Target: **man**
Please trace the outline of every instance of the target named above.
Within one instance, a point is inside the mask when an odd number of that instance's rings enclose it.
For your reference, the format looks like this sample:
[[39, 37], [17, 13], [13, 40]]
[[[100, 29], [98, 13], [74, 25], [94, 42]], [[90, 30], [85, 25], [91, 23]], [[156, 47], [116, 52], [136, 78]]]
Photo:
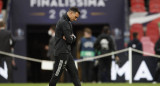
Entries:
[[63, 70], [66, 69], [68, 71], [75, 86], [81, 86], [80, 81], [78, 77], [78, 72], [75, 65], [73, 58], [73, 56], [71, 54], [71, 45], [75, 40], [76, 39], [75, 35], [74, 35], [72, 30], [72, 26], [71, 22], [74, 21], [76, 21], [80, 14], [79, 10], [77, 9], [79, 8], [73, 7], [71, 8], [70, 8], [68, 12], [61, 17], [57, 23], [55, 31], [55, 45], [54, 43], [55, 49], [54, 54], [55, 58], [55, 62], [54, 67], [52, 78], [51, 78], [49, 86], [56, 86], [56, 82], [57, 83], [59, 79], [62, 74]]
[[[142, 51], [142, 44], [138, 39], [138, 34], [139, 33], [135, 32], [133, 34], [133, 40], [128, 43], [128, 47], [133, 47], [131, 48], [137, 49]], [[132, 53], [135, 55], [143, 55], [135, 52]]]
[[[84, 31], [84, 35], [81, 39], [79, 43], [80, 49], [79, 48], [80, 52], [80, 55], [82, 59], [87, 58], [94, 57], [95, 56], [94, 47], [94, 43], [96, 40], [97, 39], [93, 36], [92, 35], [92, 30], [89, 28], [85, 28]], [[91, 82], [93, 79], [92, 75], [93, 73], [94, 63], [93, 59], [92, 61], [88, 61], [82, 62], [81, 66], [82, 70], [82, 81], [85, 82]]]
[[[153, 83], [157, 83], [159, 78], [160, 72], [160, 58], [158, 58], [157, 62], [158, 60], [157, 65], [156, 71], [154, 76]], [[160, 37], [159, 40], [156, 42], [155, 47], [154, 49], [156, 54], [159, 55], [160, 55]]]
[[[109, 34], [109, 26], [104, 26], [102, 32], [102, 34], [98, 36], [98, 37], [94, 45], [94, 47], [96, 50], [98, 55], [100, 54], [104, 54], [112, 52], [116, 50], [115, 47], [114, 42], [110, 35]], [[112, 59], [111, 56], [106, 56], [108, 57], [100, 58], [99, 60], [98, 75], [98, 81], [101, 82], [110, 82], [111, 80], [111, 63]], [[115, 58], [117, 62], [119, 59], [119, 58], [116, 54], [116, 58]]]
[[[0, 22], [0, 51], [2, 51], [6, 52], [11, 53], [11, 49], [12, 50], [15, 43], [12, 36], [11, 37], [11, 33], [9, 31], [5, 30], [5, 24], [2, 22]], [[6, 78], [8, 81], [9, 82], [13, 82], [12, 71], [13, 73], [12, 69], [13, 65], [15, 68], [15, 62], [13, 58], [3, 55], [0, 54], [0, 65], [6, 64], [5, 63], [5, 61], [8, 69], [8, 77]]]
[[45, 48], [47, 51], [48, 49], [47, 56], [48, 57], [52, 60], [54, 60], [54, 54], [53, 56], [54, 52], [54, 46], [55, 32], [55, 26], [53, 25], [49, 28], [48, 32], [48, 36], [49, 34], [51, 37], [49, 41], [49, 45], [46, 45]]

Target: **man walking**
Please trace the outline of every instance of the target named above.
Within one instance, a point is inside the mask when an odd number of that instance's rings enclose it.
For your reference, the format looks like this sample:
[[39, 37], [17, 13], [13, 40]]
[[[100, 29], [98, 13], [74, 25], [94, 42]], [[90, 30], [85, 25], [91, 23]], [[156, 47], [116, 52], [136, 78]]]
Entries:
[[[131, 48], [137, 49], [142, 51], [143, 47], [142, 49], [142, 44], [138, 39], [138, 34], [139, 33], [135, 32], [131, 35], [133, 35], [133, 40], [132, 40], [128, 43], [128, 47], [133, 47]], [[136, 52], [133, 52], [133, 55], [143, 55]]]
[[71, 54], [71, 45], [75, 40], [76, 39], [75, 35], [74, 35], [72, 30], [72, 26], [71, 22], [74, 21], [76, 21], [80, 14], [79, 10], [77, 9], [79, 8], [73, 7], [71, 8], [70, 8], [68, 12], [61, 17], [57, 23], [55, 31], [55, 42], [54, 46], [55, 50], [54, 53], [55, 57], [55, 61], [53, 73], [52, 77], [50, 81], [49, 86], [56, 86], [56, 82], [57, 83], [59, 79], [62, 74], [63, 70], [66, 69], [69, 73], [74, 84], [74, 86], [81, 86], [80, 81], [78, 77], [78, 72], [75, 65], [73, 58], [73, 56]]
[[[13, 49], [15, 42], [15, 41], [12, 36], [11, 34], [12, 33], [6, 30], [4, 22], [0, 22], [0, 51], [11, 53], [12, 48]], [[9, 82], [13, 82], [13, 71], [12, 67], [15, 67], [16, 65], [14, 59], [8, 56], [0, 54], [0, 66], [6, 63], [7, 68], [8, 72], [8, 74], [6, 78], [5, 79]], [[0, 81], [1, 83], [1, 79]]]
[[54, 55], [54, 47], [55, 33], [55, 25], [53, 25], [49, 28], [48, 33], [48, 35], [52, 36], [51, 37], [49, 40], [49, 44], [45, 46], [45, 49], [48, 50], [47, 55], [48, 58], [49, 56], [50, 60], [54, 61], [55, 59], [53, 53]]
[[[157, 65], [154, 77], [153, 82], [153, 84], [156, 84], [158, 81], [160, 73], [160, 58], [158, 58], [157, 61]], [[155, 48], [154, 49], [156, 54], [159, 55], [160, 55], [160, 38], [159, 38], [155, 45]]]
[[[86, 27], [84, 30], [84, 36], [80, 39], [79, 43], [80, 49], [79, 47], [80, 52], [80, 56], [82, 59], [87, 58], [91, 58], [95, 56], [94, 47], [94, 43], [96, 40], [97, 39], [93, 36], [92, 35], [92, 30], [90, 28]], [[93, 80], [93, 76], [94, 70], [93, 72], [94, 64], [94, 60], [90, 60], [92, 61], [88, 61], [82, 62], [81, 66], [82, 74], [82, 81], [85, 82], [92, 82]]]
[[[102, 35], [101, 33], [97, 38], [96, 42], [95, 42], [94, 47], [98, 52], [97, 51], [98, 56], [100, 53], [101, 55], [103, 54], [110, 53], [116, 50], [116, 48], [114, 42], [109, 33], [110, 33], [109, 26], [104, 26], [102, 31]], [[111, 56], [106, 56], [108, 57], [101, 58], [97, 61], [99, 61], [98, 70], [98, 82], [110, 82], [111, 80], [111, 64], [112, 60]], [[119, 59], [119, 58], [116, 54], [115, 56], [115, 59], [118, 63]]]

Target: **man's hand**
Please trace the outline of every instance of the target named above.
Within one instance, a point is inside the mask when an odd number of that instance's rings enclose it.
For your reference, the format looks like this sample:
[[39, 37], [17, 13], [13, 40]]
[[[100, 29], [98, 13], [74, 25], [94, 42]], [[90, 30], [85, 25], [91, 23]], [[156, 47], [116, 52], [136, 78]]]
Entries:
[[71, 36], [75, 39], [76, 39], [76, 37], [73, 33]]
[[[69, 36], [74, 37], [72, 38], [76, 39], [76, 36], [73, 34]], [[63, 36], [63, 39], [66, 40], [66, 38], [67, 37]]]
[[12, 60], [12, 66], [16, 66], [15, 60]]
[[119, 61], [120, 60], [118, 56], [116, 56], [115, 59], [117, 61]]
[[120, 60], [118, 56], [116, 56], [115, 59], [116, 64], [120, 64]]
[[66, 40], [65, 36], [63, 36], [63, 39]]
[[14, 58], [12, 61], [12, 66], [14, 70], [17, 70], [18, 69], [16, 65]]
[[49, 46], [47, 45], [45, 45], [44, 49], [47, 50], [49, 50]]

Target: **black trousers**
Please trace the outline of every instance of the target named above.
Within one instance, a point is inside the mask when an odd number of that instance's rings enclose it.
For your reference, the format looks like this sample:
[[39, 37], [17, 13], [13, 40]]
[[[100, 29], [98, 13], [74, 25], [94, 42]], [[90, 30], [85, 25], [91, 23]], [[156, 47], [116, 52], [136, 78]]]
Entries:
[[56, 86], [56, 84], [60, 78], [60, 76], [61, 76], [63, 71], [66, 69], [70, 76], [74, 85], [75, 86], [81, 86], [80, 81], [78, 77], [78, 72], [75, 65], [73, 58], [73, 56], [69, 53], [61, 53], [63, 54], [59, 54], [58, 56], [55, 56], [55, 62], [53, 72], [52, 77], [50, 81], [49, 86]]
[[82, 81], [85, 82], [91, 82], [93, 79], [92, 74], [93, 76], [93, 70], [94, 62], [92, 61], [86, 61], [81, 63], [82, 75]]
[[154, 81], [158, 81], [160, 73], [160, 62], [158, 62], [155, 75], [154, 77]]
[[105, 82], [110, 82], [111, 80], [111, 61], [112, 61], [110, 56], [108, 57], [107, 57], [99, 59], [98, 72], [98, 81]]
[[[8, 73], [8, 77], [6, 81], [9, 82], [13, 82], [13, 73], [12, 62], [12, 58], [10, 57], [5, 56], [1, 55], [0, 56], [0, 66], [3, 66], [3, 68], [5, 64], [7, 67]], [[0, 80], [0, 82], [1, 82], [1, 81]], [[4, 80], [4, 82], [5, 82], [5, 81]]]

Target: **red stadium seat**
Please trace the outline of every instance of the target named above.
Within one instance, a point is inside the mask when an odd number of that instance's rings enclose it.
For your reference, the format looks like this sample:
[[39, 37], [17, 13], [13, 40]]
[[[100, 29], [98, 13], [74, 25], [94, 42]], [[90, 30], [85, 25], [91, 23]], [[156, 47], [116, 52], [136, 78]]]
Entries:
[[148, 2], [153, 3], [154, 3], [157, 2], [155, 3], [160, 2], [160, 0], [151, 0]]
[[[155, 44], [152, 42], [148, 36], [143, 36], [145, 37], [142, 37], [140, 41], [141, 41], [143, 49], [143, 51], [148, 53], [155, 54], [154, 48]], [[144, 54], [142, 55], [146, 56], [148, 55]]]
[[152, 23], [158, 23], [156, 24], [160, 23], [160, 17], [152, 21]]
[[133, 12], [145, 12], [145, 7], [142, 5], [138, 5], [140, 4], [133, 6], [132, 5], [131, 10]]
[[145, 12], [145, 9], [144, 0], [131, 0], [131, 11], [134, 12]]
[[150, 36], [150, 38], [153, 43], [157, 43], [156, 42], [159, 38], [159, 28], [157, 23], [149, 23], [147, 26], [146, 34], [149, 38]]
[[0, 0], [0, 14], [2, 11], [3, 4], [2, 0]]
[[136, 23], [138, 24], [133, 24], [130, 29], [130, 40], [133, 40], [133, 35], [131, 35], [135, 32], [139, 33], [138, 34], [138, 39], [140, 40], [142, 36], [143, 38], [144, 34], [144, 33], [142, 24], [140, 24]]
[[145, 5], [144, 4], [144, 0], [130, 0], [131, 4], [132, 5], [138, 4], [137, 3]]
[[149, 5], [149, 9], [150, 13], [159, 13], [160, 11], [160, 0], [150, 0]]

